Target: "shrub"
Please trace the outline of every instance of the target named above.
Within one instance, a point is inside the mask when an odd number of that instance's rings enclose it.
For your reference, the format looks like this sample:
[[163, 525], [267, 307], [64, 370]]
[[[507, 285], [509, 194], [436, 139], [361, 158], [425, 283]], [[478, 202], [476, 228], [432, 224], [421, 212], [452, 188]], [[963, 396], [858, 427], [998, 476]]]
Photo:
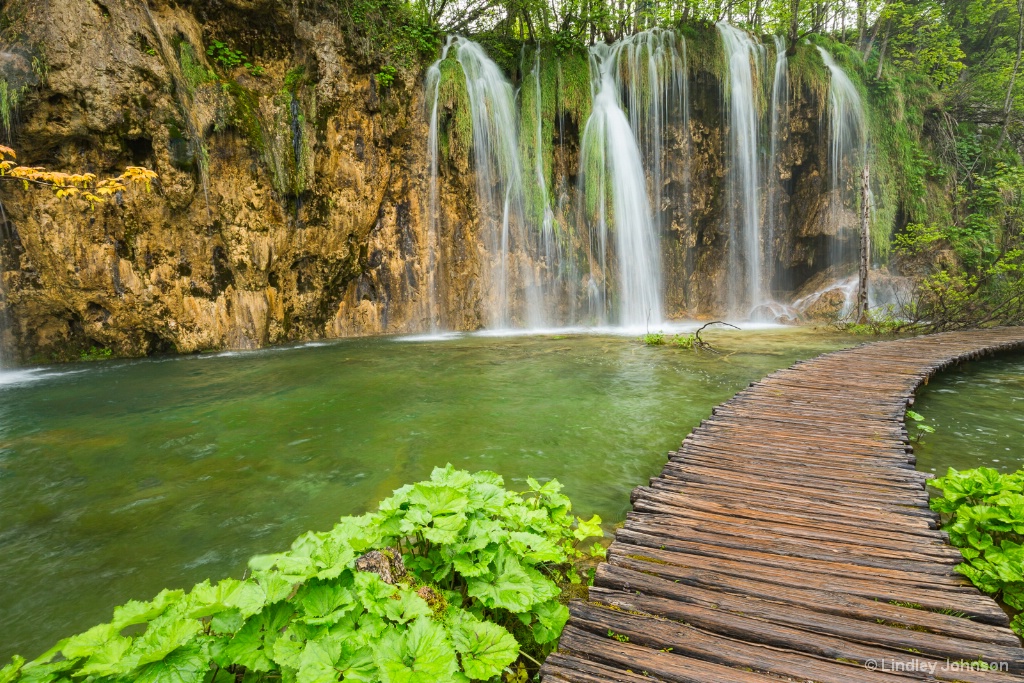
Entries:
[[[586, 554], [577, 548], [584, 539], [603, 535], [598, 516], [587, 521], [571, 516], [571, 506], [556, 480], [543, 485], [529, 478], [527, 494], [506, 491], [501, 477], [488, 471], [472, 474], [449, 467], [435, 469], [429, 481], [400, 488], [373, 513], [343, 519], [329, 532], [302, 534], [287, 552], [252, 558], [249, 578], [197, 584], [190, 592], [165, 590], [148, 602], [131, 601], [115, 610], [111, 621], [62, 641], [32, 663], [17, 657], [0, 672], [0, 682], [39, 683], [87, 678], [93, 681], [133, 680], [153, 683], [282, 680], [310, 683], [345, 680], [415, 683], [493, 679], [520, 656], [542, 657], [552, 649], [568, 617], [558, 583], [580, 582], [572, 564]], [[595, 543], [589, 554], [604, 555], [604, 548]]]
[[[995, 596], [1015, 611], [1024, 611], [1024, 469], [1008, 475], [985, 467], [961, 472], [950, 467], [945, 477], [934, 480], [929, 484], [943, 492], [943, 497], [931, 500], [931, 507], [946, 516], [949, 522], [942, 527], [949, 532], [951, 542], [959, 548], [966, 561], [956, 569], [966, 576], [980, 589]], [[1011, 624], [1018, 634], [1024, 636], [1024, 618], [1018, 612]]]

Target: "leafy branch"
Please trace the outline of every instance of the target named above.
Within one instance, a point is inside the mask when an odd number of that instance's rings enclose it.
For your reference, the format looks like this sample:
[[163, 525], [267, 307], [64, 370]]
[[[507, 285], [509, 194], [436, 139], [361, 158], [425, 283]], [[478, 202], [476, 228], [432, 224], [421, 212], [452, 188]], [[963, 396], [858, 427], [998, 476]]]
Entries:
[[15, 163], [16, 153], [13, 149], [0, 145], [0, 179], [20, 180], [26, 190], [34, 185], [50, 189], [58, 199], [80, 199], [88, 202], [91, 208], [104, 203], [111, 197], [133, 185], [144, 185], [147, 192], [152, 190], [152, 182], [158, 177], [155, 172], [142, 167], [130, 166], [119, 176], [101, 179], [94, 173], [69, 173], [50, 171], [41, 167], [20, 166]]

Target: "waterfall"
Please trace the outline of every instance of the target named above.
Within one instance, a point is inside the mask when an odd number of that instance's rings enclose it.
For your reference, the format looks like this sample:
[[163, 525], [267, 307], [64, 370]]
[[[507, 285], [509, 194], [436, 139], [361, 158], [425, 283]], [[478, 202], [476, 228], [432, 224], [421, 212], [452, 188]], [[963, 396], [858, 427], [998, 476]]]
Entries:
[[[791, 284], [787, 282], [779, 282], [778, 257], [775, 246], [779, 231], [778, 221], [780, 216], [784, 222], [787, 218], [782, 214], [780, 198], [783, 180], [782, 173], [779, 167], [779, 155], [784, 133], [788, 136], [789, 114], [789, 91], [788, 64], [785, 39], [777, 34], [774, 38], [776, 60], [771, 99], [771, 117], [770, 148], [768, 172], [767, 233], [765, 243], [765, 263], [768, 271], [765, 276], [769, 288], [782, 285], [785, 290]], [[784, 224], [780, 227], [784, 230], [789, 226]]]
[[760, 133], [755, 76], [761, 65], [763, 48], [747, 33], [724, 22], [717, 24], [725, 53], [728, 76], [726, 101], [729, 122], [728, 149], [727, 219], [729, 224], [728, 301], [732, 314], [745, 315], [766, 299], [761, 266], [761, 206], [758, 164]]
[[[539, 43], [535, 51], [534, 76], [535, 117], [534, 146], [534, 174], [537, 185], [536, 189], [542, 203], [542, 210], [540, 231], [541, 255], [545, 269], [543, 298], [546, 303], [554, 301], [558, 295], [555, 289], [559, 283], [558, 270], [561, 260], [561, 250], [555, 230], [554, 214], [551, 205], [548, 191], [543, 152], [544, 147], [541, 69], [541, 52]], [[543, 313], [546, 322], [550, 307], [545, 304]]]
[[855, 238], [859, 233], [859, 220], [856, 209], [859, 201], [861, 169], [867, 160], [868, 138], [865, 111], [858, 91], [846, 72], [838, 65], [828, 51], [818, 45], [819, 53], [831, 76], [829, 86], [829, 168], [832, 194], [830, 208], [835, 227], [835, 233], [829, 255], [830, 265], [837, 271], [837, 275], [843, 274], [857, 263], [859, 251], [859, 241]]
[[[440, 234], [438, 196], [438, 101], [440, 92], [441, 64], [452, 49], [464, 75], [471, 120], [473, 171], [476, 188], [477, 213], [486, 252], [481, 263], [482, 306], [489, 328], [502, 329], [514, 326], [539, 327], [544, 321], [543, 295], [531, 262], [537, 251], [536, 238], [527, 229], [524, 199], [524, 178], [519, 149], [518, 124], [513, 87], [497, 65], [485, 53], [480, 45], [457, 35], [447, 41], [440, 60], [428, 69], [427, 90], [433, 98], [428, 137], [428, 152], [430, 168], [430, 197], [428, 209], [432, 234], [429, 238], [435, 245]], [[438, 264], [428, 262], [428, 268], [434, 272], [430, 296], [436, 298]]]
[[438, 129], [438, 106], [441, 76], [440, 65], [445, 60], [454, 39], [449, 37], [442, 49], [440, 58], [427, 69], [426, 92], [431, 99], [429, 119], [428, 146], [429, 181], [428, 196], [426, 275], [427, 304], [422, 316], [428, 320], [429, 332], [437, 333], [441, 326], [441, 319], [438, 307], [438, 293], [439, 271], [441, 266], [439, 257], [440, 249], [438, 179], [438, 158], [439, 152]]
[[[590, 305], [597, 311], [599, 323], [607, 321], [609, 231], [615, 235], [615, 294], [618, 305], [618, 324], [626, 326], [640, 326], [660, 323], [662, 319], [661, 266], [658, 235], [651, 210], [641, 152], [629, 120], [620, 105], [618, 76], [621, 67], [620, 56], [625, 52], [627, 74], [637, 66], [628, 62], [638, 57], [630, 40], [611, 46], [600, 43], [591, 48], [590, 60], [591, 66], [592, 113], [584, 129], [581, 159], [581, 181], [590, 220], [591, 248], [591, 275], [588, 288]], [[640, 85], [634, 84], [630, 94], [640, 108]], [[660, 79], [656, 78], [647, 92], [659, 90]], [[661, 105], [661, 97], [648, 98], [648, 104]], [[634, 40], [646, 40], [642, 33]], [[660, 126], [660, 117], [651, 117]]]
[[685, 39], [674, 31], [662, 29], [650, 29], [616, 42], [611, 48], [616, 66], [613, 73], [619, 93], [628, 111], [629, 122], [644, 160], [650, 172], [653, 211], [652, 216], [656, 230], [660, 232], [663, 203], [662, 198], [667, 159], [664, 150], [667, 128], [681, 118], [685, 118], [688, 101], [688, 82], [685, 58]]
[[[515, 249], [526, 247], [523, 177], [520, 161], [513, 88], [500, 69], [485, 53], [480, 45], [459, 36], [455, 42], [457, 49], [456, 57], [464, 73], [471, 112], [474, 167], [480, 220], [484, 225], [485, 245], [494, 263], [484, 263], [491, 288], [489, 309], [491, 327], [501, 329], [511, 327], [514, 321], [510, 287]], [[540, 308], [532, 275], [527, 266], [518, 259], [527, 300], [525, 323], [534, 327], [540, 316]]]

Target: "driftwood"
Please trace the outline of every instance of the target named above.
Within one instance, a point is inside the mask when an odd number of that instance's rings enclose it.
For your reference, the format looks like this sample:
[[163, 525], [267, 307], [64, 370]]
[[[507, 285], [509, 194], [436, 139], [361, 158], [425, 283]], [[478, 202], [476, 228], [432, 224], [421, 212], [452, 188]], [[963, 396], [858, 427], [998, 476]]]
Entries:
[[712, 325], [718, 324], [727, 326], [736, 329], [741, 329], [734, 325], [721, 321], [713, 321], [704, 324], [694, 332], [694, 348], [715, 353], [720, 353], [708, 343], [701, 339], [700, 333], [706, 328]]
[[[934, 373], [953, 364], [989, 353], [1024, 348], [1024, 328], [949, 333], [866, 345], [799, 363], [759, 381], [720, 406], [671, 453], [660, 475], [632, 491], [632, 509], [597, 572], [588, 603], [574, 603], [557, 654], [549, 658], [540, 672], [544, 679], [566, 683], [663, 681], [766, 683], [783, 679], [821, 683], [896, 683], [909, 681], [1024, 682], [1024, 651], [1003, 610], [955, 570], [961, 559], [928, 506], [927, 474], [918, 472], [903, 417], [915, 389]], [[699, 334], [716, 320], [693, 333], [694, 347], [713, 351]]]

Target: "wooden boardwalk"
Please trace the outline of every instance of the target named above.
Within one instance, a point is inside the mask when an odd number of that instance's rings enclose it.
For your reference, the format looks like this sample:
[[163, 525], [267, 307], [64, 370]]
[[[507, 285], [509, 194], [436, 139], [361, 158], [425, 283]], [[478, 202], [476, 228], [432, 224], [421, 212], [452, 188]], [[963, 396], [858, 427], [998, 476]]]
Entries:
[[[932, 374], [952, 364], [998, 351], [1024, 348], [1024, 327], [942, 334], [866, 345], [804, 361], [757, 382], [722, 405], [672, 453], [660, 476], [632, 493], [633, 509], [609, 550], [608, 562], [600, 566], [587, 603], [575, 601], [557, 653], [548, 658], [541, 672], [545, 682], [741, 682], [813, 681], [819, 683], [904, 682], [909, 679], [979, 682], [1024, 681], [1024, 650], [997, 604], [953, 570], [961, 559], [927, 505], [926, 475], [916, 471], [903, 416], [916, 388]], [[998, 666], [1002, 672], [966, 664], [980, 659]]]

